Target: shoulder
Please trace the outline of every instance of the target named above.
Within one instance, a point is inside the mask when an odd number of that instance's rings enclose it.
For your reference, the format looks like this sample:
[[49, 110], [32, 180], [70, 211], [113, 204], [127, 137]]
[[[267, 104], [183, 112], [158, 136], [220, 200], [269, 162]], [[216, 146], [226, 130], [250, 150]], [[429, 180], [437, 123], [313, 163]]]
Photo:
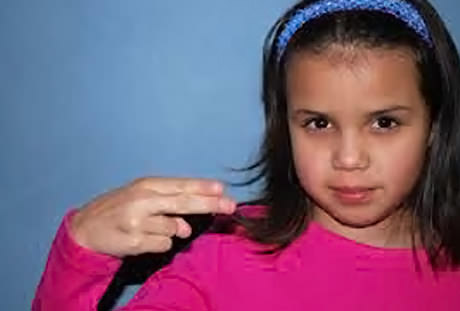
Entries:
[[249, 237], [246, 228], [234, 219], [243, 218], [247, 220], [255, 219], [263, 217], [266, 213], [268, 209], [268, 206], [262, 205], [242, 205], [237, 208], [235, 215], [220, 215], [216, 217], [210, 230], [206, 233], [202, 235], [193, 242], [190, 248], [191, 250], [203, 248], [206, 249], [218, 249], [224, 247], [239, 246], [255, 244]]
[[[138, 299], [146, 298], [155, 299], [155, 303], [162, 299], [171, 303], [171, 297], [176, 300], [187, 301], [183, 304], [195, 310], [200, 308], [190, 307], [204, 302], [210, 306], [220, 294], [232, 289], [243, 281], [247, 279], [247, 273], [257, 271], [264, 267], [261, 255], [256, 254], [259, 247], [258, 243], [248, 239], [241, 228], [229, 233], [205, 232], [192, 241], [187, 247], [175, 255], [171, 262], [150, 276], [137, 295]], [[238, 212], [243, 213], [249, 217], [257, 217], [264, 207], [254, 206], [241, 206]], [[195, 305], [191, 304], [190, 301], [196, 301]], [[229, 220], [220, 218], [220, 221]]]
[[[244, 226], [238, 223], [230, 216], [224, 216], [217, 216], [214, 221], [212, 228], [191, 242], [189, 246], [176, 255], [175, 261], [187, 261], [199, 264], [205, 262], [206, 264], [202, 268], [207, 270], [212, 269], [214, 264], [217, 265], [225, 256], [225, 262], [232, 258], [239, 258], [241, 254], [252, 253], [255, 251], [262, 250], [263, 246], [250, 239]], [[238, 208], [237, 214], [248, 219], [262, 217], [266, 212], [269, 207], [261, 205], [243, 205]], [[228, 257], [229, 253], [232, 256]]]

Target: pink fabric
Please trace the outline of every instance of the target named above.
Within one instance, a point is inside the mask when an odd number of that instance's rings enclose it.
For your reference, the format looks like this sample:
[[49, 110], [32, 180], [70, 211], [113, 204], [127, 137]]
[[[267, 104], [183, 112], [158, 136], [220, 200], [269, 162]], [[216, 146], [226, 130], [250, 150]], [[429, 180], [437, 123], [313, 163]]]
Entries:
[[[326, 230], [316, 223], [312, 223], [304, 234], [278, 256], [256, 255], [253, 251], [261, 248], [240, 235], [206, 234], [196, 240], [190, 249], [177, 255], [171, 264], [150, 277], [130, 302], [118, 311], [149, 310], [207, 310], [224, 311], [247, 310], [339, 310], [344, 311], [419, 310], [460, 310], [460, 271], [439, 272], [435, 275], [431, 271], [423, 252], [419, 252], [420, 270], [416, 270], [411, 250], [378, 248], [356, 243]], [[121, 263], [119, 259], [95, 253], [76, 244], [69, 232], [69, 221], [72, 211], [66, 215], [53, 243], [45, 270], [33, 301], [32, 311], [74, 310], [79, 311], [96, 310], [97, 302], [104, 292]]]

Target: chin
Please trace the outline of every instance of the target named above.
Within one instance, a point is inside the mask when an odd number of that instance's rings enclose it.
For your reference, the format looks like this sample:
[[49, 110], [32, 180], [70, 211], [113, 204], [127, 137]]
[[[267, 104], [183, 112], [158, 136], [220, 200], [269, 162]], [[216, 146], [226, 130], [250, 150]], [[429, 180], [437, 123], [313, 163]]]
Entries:
[[339, 217], [341, 218], [334, 217], [334, 220], [341, 224], [341, 225], [353, 228], [365, 228], [374, 226], [382, 221], [378, 219], [364, 219], [348, 217]]
[[336, 222], [344, 226], [355, 228], [364, 228], [371, 227], [383, 222], [388, 219], [392, 212], [382, 213], [369, 213], [369, 211], [364, 211], [358, 207], [355, 211], [325, 211], [328, 216], [332, 218]]

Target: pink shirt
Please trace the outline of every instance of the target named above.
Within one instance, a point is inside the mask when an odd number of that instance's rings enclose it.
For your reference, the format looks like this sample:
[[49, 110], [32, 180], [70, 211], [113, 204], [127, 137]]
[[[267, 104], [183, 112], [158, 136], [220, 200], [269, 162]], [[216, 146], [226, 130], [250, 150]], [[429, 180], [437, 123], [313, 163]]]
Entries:
[[[310, 310], [372, 311], [390, 310], [445, 311], [460, 310], [460, 271], [432, 272], [424, 253], [419, 251], [420, 271], [416, 270], [411, 249], [385, 249], [359, 244], [328, 231], [316, 223], [311, 223], [307, 231], [279, 255], [275, 256], [258, 255], [253, 252], [261, 247], [239, 235], [217, 234], [204, 234], [194, 241], [189, 249], [178, 254], [171, 264], [151, 276], [127, 305], [118, 310], [191, 310], [195, 311], [204, 310], [226, 311], [247, 310]], [[33, 302], [32, 311], [72, 310], [79, 311], [95, 310], [98, 302], [121, 263], [120, 259], [96, 253], [77, 244], [69, 234], [69, 220], [74, 210], [66, 215], [53, 243], [46, 267]]]

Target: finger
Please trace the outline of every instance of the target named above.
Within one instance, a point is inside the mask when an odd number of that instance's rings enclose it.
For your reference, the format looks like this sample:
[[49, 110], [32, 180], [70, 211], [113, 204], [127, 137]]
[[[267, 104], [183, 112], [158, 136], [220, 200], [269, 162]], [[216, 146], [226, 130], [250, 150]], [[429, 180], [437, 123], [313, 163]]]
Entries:
[[154, 197], [146, 203], [150, 209], [151, 213], [155, 215], [165, 214], [172, 215], [201, 214], [206, 214], [210, 213], [215, 214], [231, 214], [235, 212], [236, 208], [236, 202], [230, 198], [225, 196], [219, 197], [215, 197], [192, 195], [182, 195], [176, 196], [165, 195]]
[[174, 217], [175, 222], [176, 220], [177, 225], [177, 229], [176, 236], [180, 238], [187, 238], [191, 236], [192, 232], [192, 228], [183, 218], [179, 217]]
[[171, 249], [173, 244], [171, 238], [159, 235], [141, 234], [136, 235], [132, 235], [126, 238], [124, 242], [126, 243], [126, 253], [130, 255], [137, 255], [145, 253], [161, 253], [166, 252]]
[[223, 194], [224, 189], [224, 185], [220, 182], [216, 180], [210, 179], [186, 178], [174, 178], [152, 177], [146, 177], [134, 181], [133, 184], [143, 188], [149, 189], [162, 194], [183, 194], [181, 193], [210, 196], [219, 196]]
[[173, 217], [162, 215], [156, 215], [154, 216], [149, 216], [143, 219], [140, 227], [140, 231], [145, 234], [161, 235], [167, 237], [172, 237], [176, 234], [178, 230], [178, 226], [177, 222]]
[[152, 234], [162, 235], [167, 237], [171, 237], [176, 236], [180, 238], [187, 238], [191, 235], [192, 231], [191, 226], [183, 218], [179, 217], [174, 217], [160, 215], [148, 217], [144, 220], [141, 229], [143, 233]]

